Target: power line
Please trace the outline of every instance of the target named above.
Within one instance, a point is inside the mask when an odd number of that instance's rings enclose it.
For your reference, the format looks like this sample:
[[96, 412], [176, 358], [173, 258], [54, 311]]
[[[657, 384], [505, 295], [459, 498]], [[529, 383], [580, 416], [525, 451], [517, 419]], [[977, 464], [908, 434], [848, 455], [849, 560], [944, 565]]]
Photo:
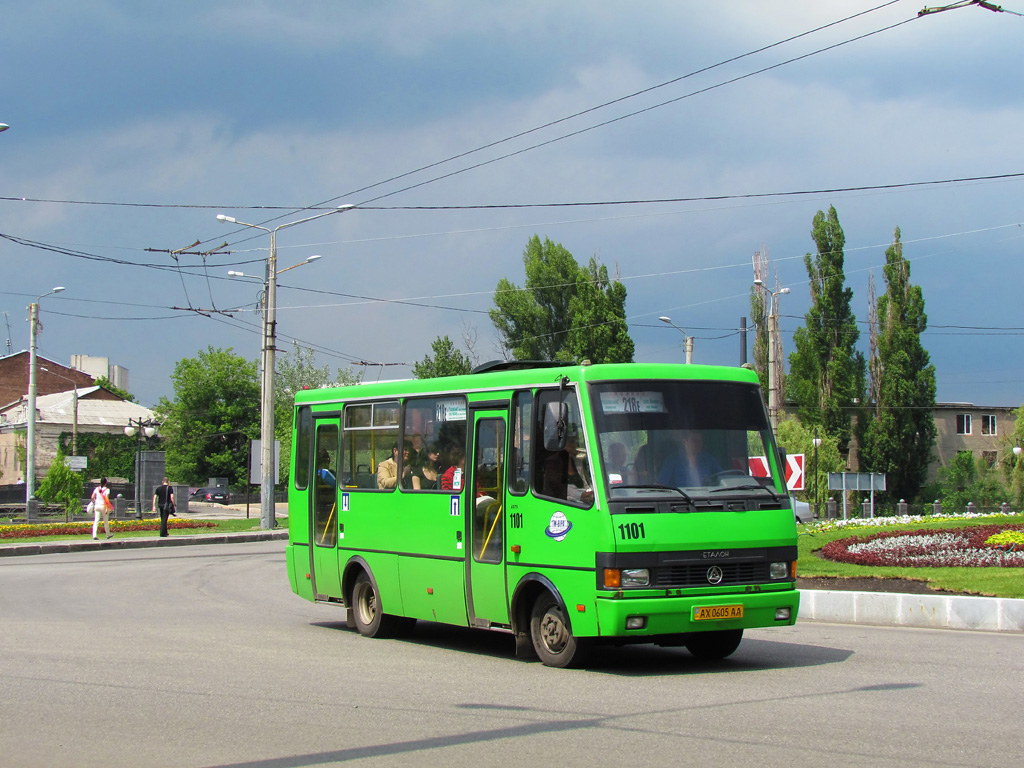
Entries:
[[[1024, 177], [1024, 171], [1008, 173], [918, 181], [796, 190], [676, 197], [554, 202], [442, 205], [375, 206], [362, 204], [358, 206], [361, 210], [395, 211], [400, 210], [494, 210], [648, 205], [673, 203], [716, 202], [735, 200], [792, 197], [876, 191], [887, 191], [973, 182], [996, 182]], [[294, 206], [241, 206], [225, 205], [219, 206], [176, 204], [143, 204], [50, 199], [6, 198], [0, 197], [0, 201], [15, 199], [19, 201], [58, 204], [124, 206], [155, 208], [203, 208], [249, 210], [295, 210]], [[217, 248], [209, 251], [197, 251], [144, 248], [146, 252], [207, 256], [220, 253], [227, 255], [235, 252], [220, 250], [228, 246], [226, 242]], [[329, 206], [308, 206], [301, 210], [334, 210]]]

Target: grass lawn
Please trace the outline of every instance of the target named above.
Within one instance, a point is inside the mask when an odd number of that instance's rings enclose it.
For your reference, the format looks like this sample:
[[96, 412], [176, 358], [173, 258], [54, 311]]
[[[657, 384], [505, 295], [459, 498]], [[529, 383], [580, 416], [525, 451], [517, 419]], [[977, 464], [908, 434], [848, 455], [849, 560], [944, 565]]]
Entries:
[[[246, 519], [220, 519], [202, 520], [191, 518], [180, 520], [171, 517], [169, 535], [201, 535], [260, 530], [260, 517]], [[19, 528], [23, 526], [12, 526], [0, 521], [0, 546], [25, 543], [85, 540], [91, 540], [91, 522], [75, 524], [83, 526], [82, 533], [66, 534], [54, 534], [13, 538], [5, 534], [12, 528]], [[153, 537], [159, 533], [159, 518], [146, 518], [143, 522], [148, 530], [123, 530], [127, 526], [136, 526], [141, 522], [137, 520], [111, 521], [111, 533], [118, 538], [141, 537]], [[278, 518], [278, 527], [287, 529], [287, 518]], [[202, 527], [189, 527], [188, 524], [195, 522], [210, 524]], [[99, 535], [102, 540], [104, 535], [102, 523], [99, 528]]]
[[922, 518], [918, 521], [880, 526], [851, 526], [835, 530], [821, 529], [820, 524], [798, 525], [798, 575], [802, 577], [865, 578], [896, 578], [926, 581], [932, 588], [977, 595], [1013, 598], [1024, 598], [1024, 567], [925, 567], [917, 568], [856, 565], [825, 560], [817, 553], [829, 542], [854, 536], [862, 537], [883, 531], [962, 528], [966, 526], [1021, 523], [1021, 517], [992, 516], [967, 519], [938, 519]]

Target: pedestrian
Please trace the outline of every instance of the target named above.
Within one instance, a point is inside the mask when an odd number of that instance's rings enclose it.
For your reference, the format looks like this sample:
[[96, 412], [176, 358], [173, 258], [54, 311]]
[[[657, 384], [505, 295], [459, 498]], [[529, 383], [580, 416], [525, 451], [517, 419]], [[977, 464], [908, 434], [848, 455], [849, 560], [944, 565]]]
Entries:
[[112, 505], [109, 499], [109, 490], [106, 477], [102, 477], [99, 484], [93, 491], [91, 497], [94, 515], [94, 521], [92, 529], [92, 539], [97, 540], [98, 526], [102, 515], [106, 537], [109, 540], [113, 535], [110, 531], [109, 518], [109, 514], [112, 509]]
[[154, 492], [153, 503], [154, 510], [159, 510], [160, 518], [160, 537], [164, 537], [168, 536], [168, 517], [172, 515], [176, 516], [173, 487], [169, 485], [168, 477], [164, 477], [161, 486], [157, 487]]

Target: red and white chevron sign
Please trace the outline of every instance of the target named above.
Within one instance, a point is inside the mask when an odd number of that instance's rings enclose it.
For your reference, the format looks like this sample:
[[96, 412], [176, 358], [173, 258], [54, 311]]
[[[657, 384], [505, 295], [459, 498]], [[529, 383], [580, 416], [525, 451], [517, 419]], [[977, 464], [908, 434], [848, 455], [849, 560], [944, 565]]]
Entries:
[[[786, 457], [785, 479], [788, 490], [793, 491], [803, 490], [805, 486], [805, 454], [793, 454]], [[769, 477], [770, 475], [767, 459], [763, 456], [749, 457], [748, 461], [750, 474], [755, 477]]]

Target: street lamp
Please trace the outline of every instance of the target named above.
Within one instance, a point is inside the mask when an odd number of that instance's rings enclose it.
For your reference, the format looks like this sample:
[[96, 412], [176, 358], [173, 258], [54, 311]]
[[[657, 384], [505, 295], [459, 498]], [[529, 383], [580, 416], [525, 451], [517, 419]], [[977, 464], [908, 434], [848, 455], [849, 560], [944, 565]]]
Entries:
[[673, 323], [670, 317], [662, 316], [658, 319], [678, 330], [684, 335], [685, 360], [687, 364], [692, 364], [693, 336], [688, 336], [684, 330]]
[[2, 132], [8, 130], [10, 126], [6, 124], [2, 123], [0, 123], [0, 132]]
[[78, 403], [77, 382], [70, 378], [49, 370], [44, 366], [40, 366], [40, 370], [44, 371], [52, 375], [63, 379], [73, 384], [73, 430], [71, 452], [72, 455], [77, 455], [77, 437], [78, 415]]
[[45, 297], [66, 290], [61, 286], [57, 286], [50, 291], [37, 297], [36, 301], [29, 305], [30, 337], [29, 378], [26, 423], [26, 514], [28, 514], [28, 506], [34, 494], [35, 486], [35, 430], [36, 408], [36, 359], [39, 301]]
[[818, 495], [818, 486], [819, 482], [818, 467], [818, 450], [822, 442], [818, 435], [818, 427], [815, 426], [814, 437], [812, 441], [814, 449], [814, 502], [813, 517], [819, 518], [818, 506], [819, 502]]
[[778, 291], [774, 292], [767, 288], [762, 279], [758, 278], [754, 280], [754, 285], [763, 290], [770, 296], [768, 323], [769, 359], [768, 363], [769, 387], [769, 402], [768, 406], [769, 418], [773, 431], [777, 430], [779, 414], [779, 392], [777, 351], [778, 319], [778, 296], [790, 293], [790, 288], [782, 288]]
[[278, 272], [276, 266], [277, 251], [276, 246], [276, 233], [280, 230], [346, 210], [352, 209], [355, 205], [345, 204], [329, 211], [280, 225], [272, 229], [259, 225], [242, 222], [233, 217], [220, 214], [216, 217], [219, 221], [260, 230], [270, 234], [270, 244], [266, 267], [266, 282], [262, 358], [263, 367], [261, 385], [261, 529], [273, 529], [276, 524], [275, 515], [274, 488], [276, 484], [274, 443], [275, 437], [274, 409], [273, 405], [276, 332], [276, 289]]
[[157, 433], [158, 422], [151, 419], [135, 419], [129, 418], [129, 425], [124, 428], [124, 434], [129, 437], [138, 435], [135, 468], [135, 505], [137, 517], [142, 520], [143, 514], [141, 495], [142, 475], [142, 464], [141, 457], [143, 440], [154, 437]]

